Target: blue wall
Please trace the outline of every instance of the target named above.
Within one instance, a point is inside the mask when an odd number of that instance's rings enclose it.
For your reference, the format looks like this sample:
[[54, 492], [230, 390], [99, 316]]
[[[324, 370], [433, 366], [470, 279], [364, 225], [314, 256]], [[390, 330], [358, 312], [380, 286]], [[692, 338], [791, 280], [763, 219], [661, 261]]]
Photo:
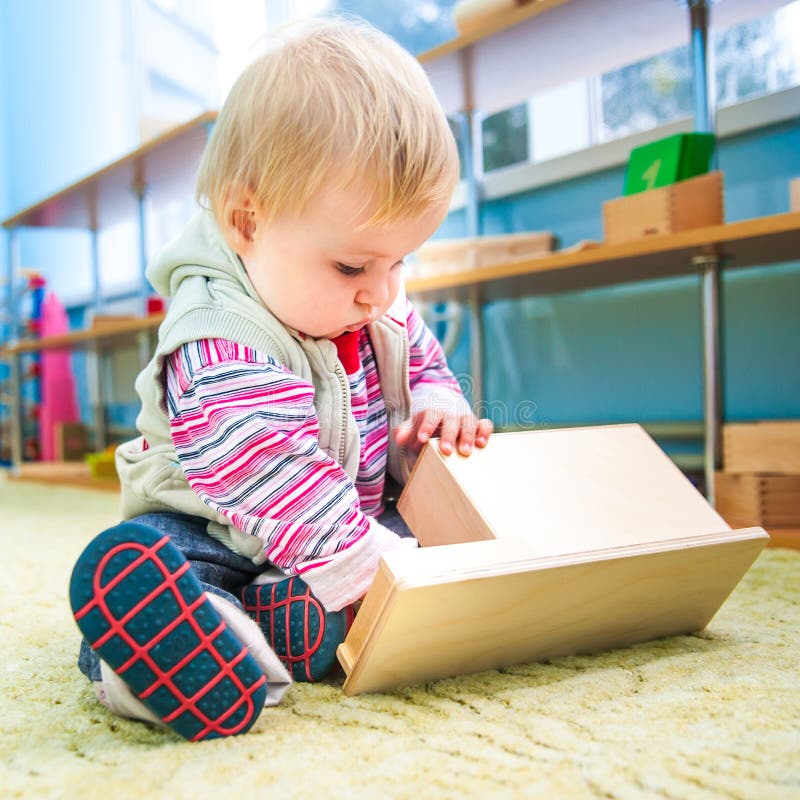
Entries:
[[[693, 277], [492, 303], [485, 312], [485, 394], [497, 423], [514, 422], [514, 411], [527, 401], [535, 402], [537, 423], [642, 420], [694, 421], [702, 419], [702, 376], [699, 281]], [[726, 419], [800, 417], [800, 263], [724, 272], [723, 283], [723, 355], [725, 367], [724, 399]], [[566, 247], [582, 239], [602, 239], [601, 203], [621, 194], [624, 170], [619, 168], [485, 203], [480, 220], [484, 234], [550, 229]], [[788, 211], [788, 180], [800, 175], [800, 118], [791, 122], [724, 140], [720, 145], [719, 162], [725, 173], [726, 219], [730, 221]], [[468, 340], [465, 336], [450, 361], [457, 372], [469, 372]], [[447, 220], [439, 235], [464, 235], [464, 212], [459, 210]]]
[[[0, 23], [0, 219], [7, 215], [3, 212], [8, 209], [10, 200], [9, 193], [8, 164], [8, 145], [7, 141], [8, 119], [10, 112], [8, 100], [6, 95], [7, 71], [6, 62], [9, 50], [7, 41], [8, 33], [6, 26]], [[6, 239], [2, 239], [3, 246]]]
[[7, 162], [8, 198], [0, 211], [4, 217], [35, 202], [124, 153], [135, 142], [134, 113], [127, 98], [127, 54], [124, 33], [125, 3], [102, 0], [0, 0], [3, 56], [5, 122], [7, 126], [4, 153]]
[[[130, 3], [101, 0], [0, 0], [0, 110], [3, 124], [0, 145], [0, 218], [5, 218], [55, 192], [129, 151], [137, 142], [137, 110], [130, 105], [130, 55], [125, 32]], [[46, 268], [49, 287], [59, 292], [76, 286], [88, 292], [92, 281], [85, 266], [88, 258], [88, 236], [80, 233], [49, 230], [43, 233], [20, 232], [21, 266]], [[4, 232], [0, 257], [0, 274], [5, 278], [7, 271], [7, 237]]]

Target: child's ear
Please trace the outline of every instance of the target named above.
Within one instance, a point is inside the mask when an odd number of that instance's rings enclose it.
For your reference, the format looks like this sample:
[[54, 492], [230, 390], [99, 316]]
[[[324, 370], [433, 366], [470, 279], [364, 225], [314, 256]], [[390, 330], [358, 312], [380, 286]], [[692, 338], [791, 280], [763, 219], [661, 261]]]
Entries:
[[254, 240], [256, 228], [256, 206], [251, 193], [245, 186], [230, 186], [224, 206], [222, 225], [223, 233], [232, 249], [239, 255], [244, 255], [251, 246]]

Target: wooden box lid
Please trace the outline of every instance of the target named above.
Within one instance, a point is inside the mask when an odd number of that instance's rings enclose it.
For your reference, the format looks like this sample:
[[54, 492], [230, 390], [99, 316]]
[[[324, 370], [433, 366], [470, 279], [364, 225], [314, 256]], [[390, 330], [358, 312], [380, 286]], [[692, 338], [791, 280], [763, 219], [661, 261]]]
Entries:
[[529, 541], [541, 555], [563, 554], [605, 546], [618, 546], [729, 530], [726, 523], [640, 425], [628, 424], [494, 434], [485, 450], [476, 450], [470, 457], [441, 455], [436, 445], [424, 448], [397, 507], [423, 547], [497, 538]]

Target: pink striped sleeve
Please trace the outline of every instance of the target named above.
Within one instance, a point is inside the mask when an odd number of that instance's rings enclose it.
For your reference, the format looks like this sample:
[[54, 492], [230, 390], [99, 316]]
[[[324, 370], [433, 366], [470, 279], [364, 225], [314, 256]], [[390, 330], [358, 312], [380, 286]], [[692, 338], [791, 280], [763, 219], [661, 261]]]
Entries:
[[[326, 607], [342, 607], [357, 600], [370, 584], [380, 554], [399, 545], [399, 539], [362, 513], [357, 491], [341, 466], [319, 447], [313, 387], [267, 357], [229, 342], [206, 340], [185, 345], [168, 358], [166, 368], [168, 409], [173, 441], [189, 485], [208, 506], [229, 519], [233, 527], [262, 539], [268, 560], [289, 573], [301, 574]], [[349, 583], [341, 579], [343, 573], [363, 576]]]
[[443, 348], [409, 300], [407, 304], [407, 328], [409, 337], [410, 349], [409, 381], [414, 405], [418, 401], [434, 392], [442, 391], [463, 398], [458, 382], [447, 364]]

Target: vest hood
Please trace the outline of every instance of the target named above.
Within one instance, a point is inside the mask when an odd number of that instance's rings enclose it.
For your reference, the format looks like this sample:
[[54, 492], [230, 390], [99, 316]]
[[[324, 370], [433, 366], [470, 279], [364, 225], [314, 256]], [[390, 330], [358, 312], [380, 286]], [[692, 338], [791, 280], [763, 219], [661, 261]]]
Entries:
[[224, 283], [233, 282], [244, 289], [249, 297], [263, 305], [251, 282], [239, 257], [228, 245], [211, 211], [201, 209], [190, 221], [180, 235], [162, 248], [150, 262], [146, 271], [146, 276], [157, 292], [166, 297], [174, 297], [184, 279], [200, 276]]

